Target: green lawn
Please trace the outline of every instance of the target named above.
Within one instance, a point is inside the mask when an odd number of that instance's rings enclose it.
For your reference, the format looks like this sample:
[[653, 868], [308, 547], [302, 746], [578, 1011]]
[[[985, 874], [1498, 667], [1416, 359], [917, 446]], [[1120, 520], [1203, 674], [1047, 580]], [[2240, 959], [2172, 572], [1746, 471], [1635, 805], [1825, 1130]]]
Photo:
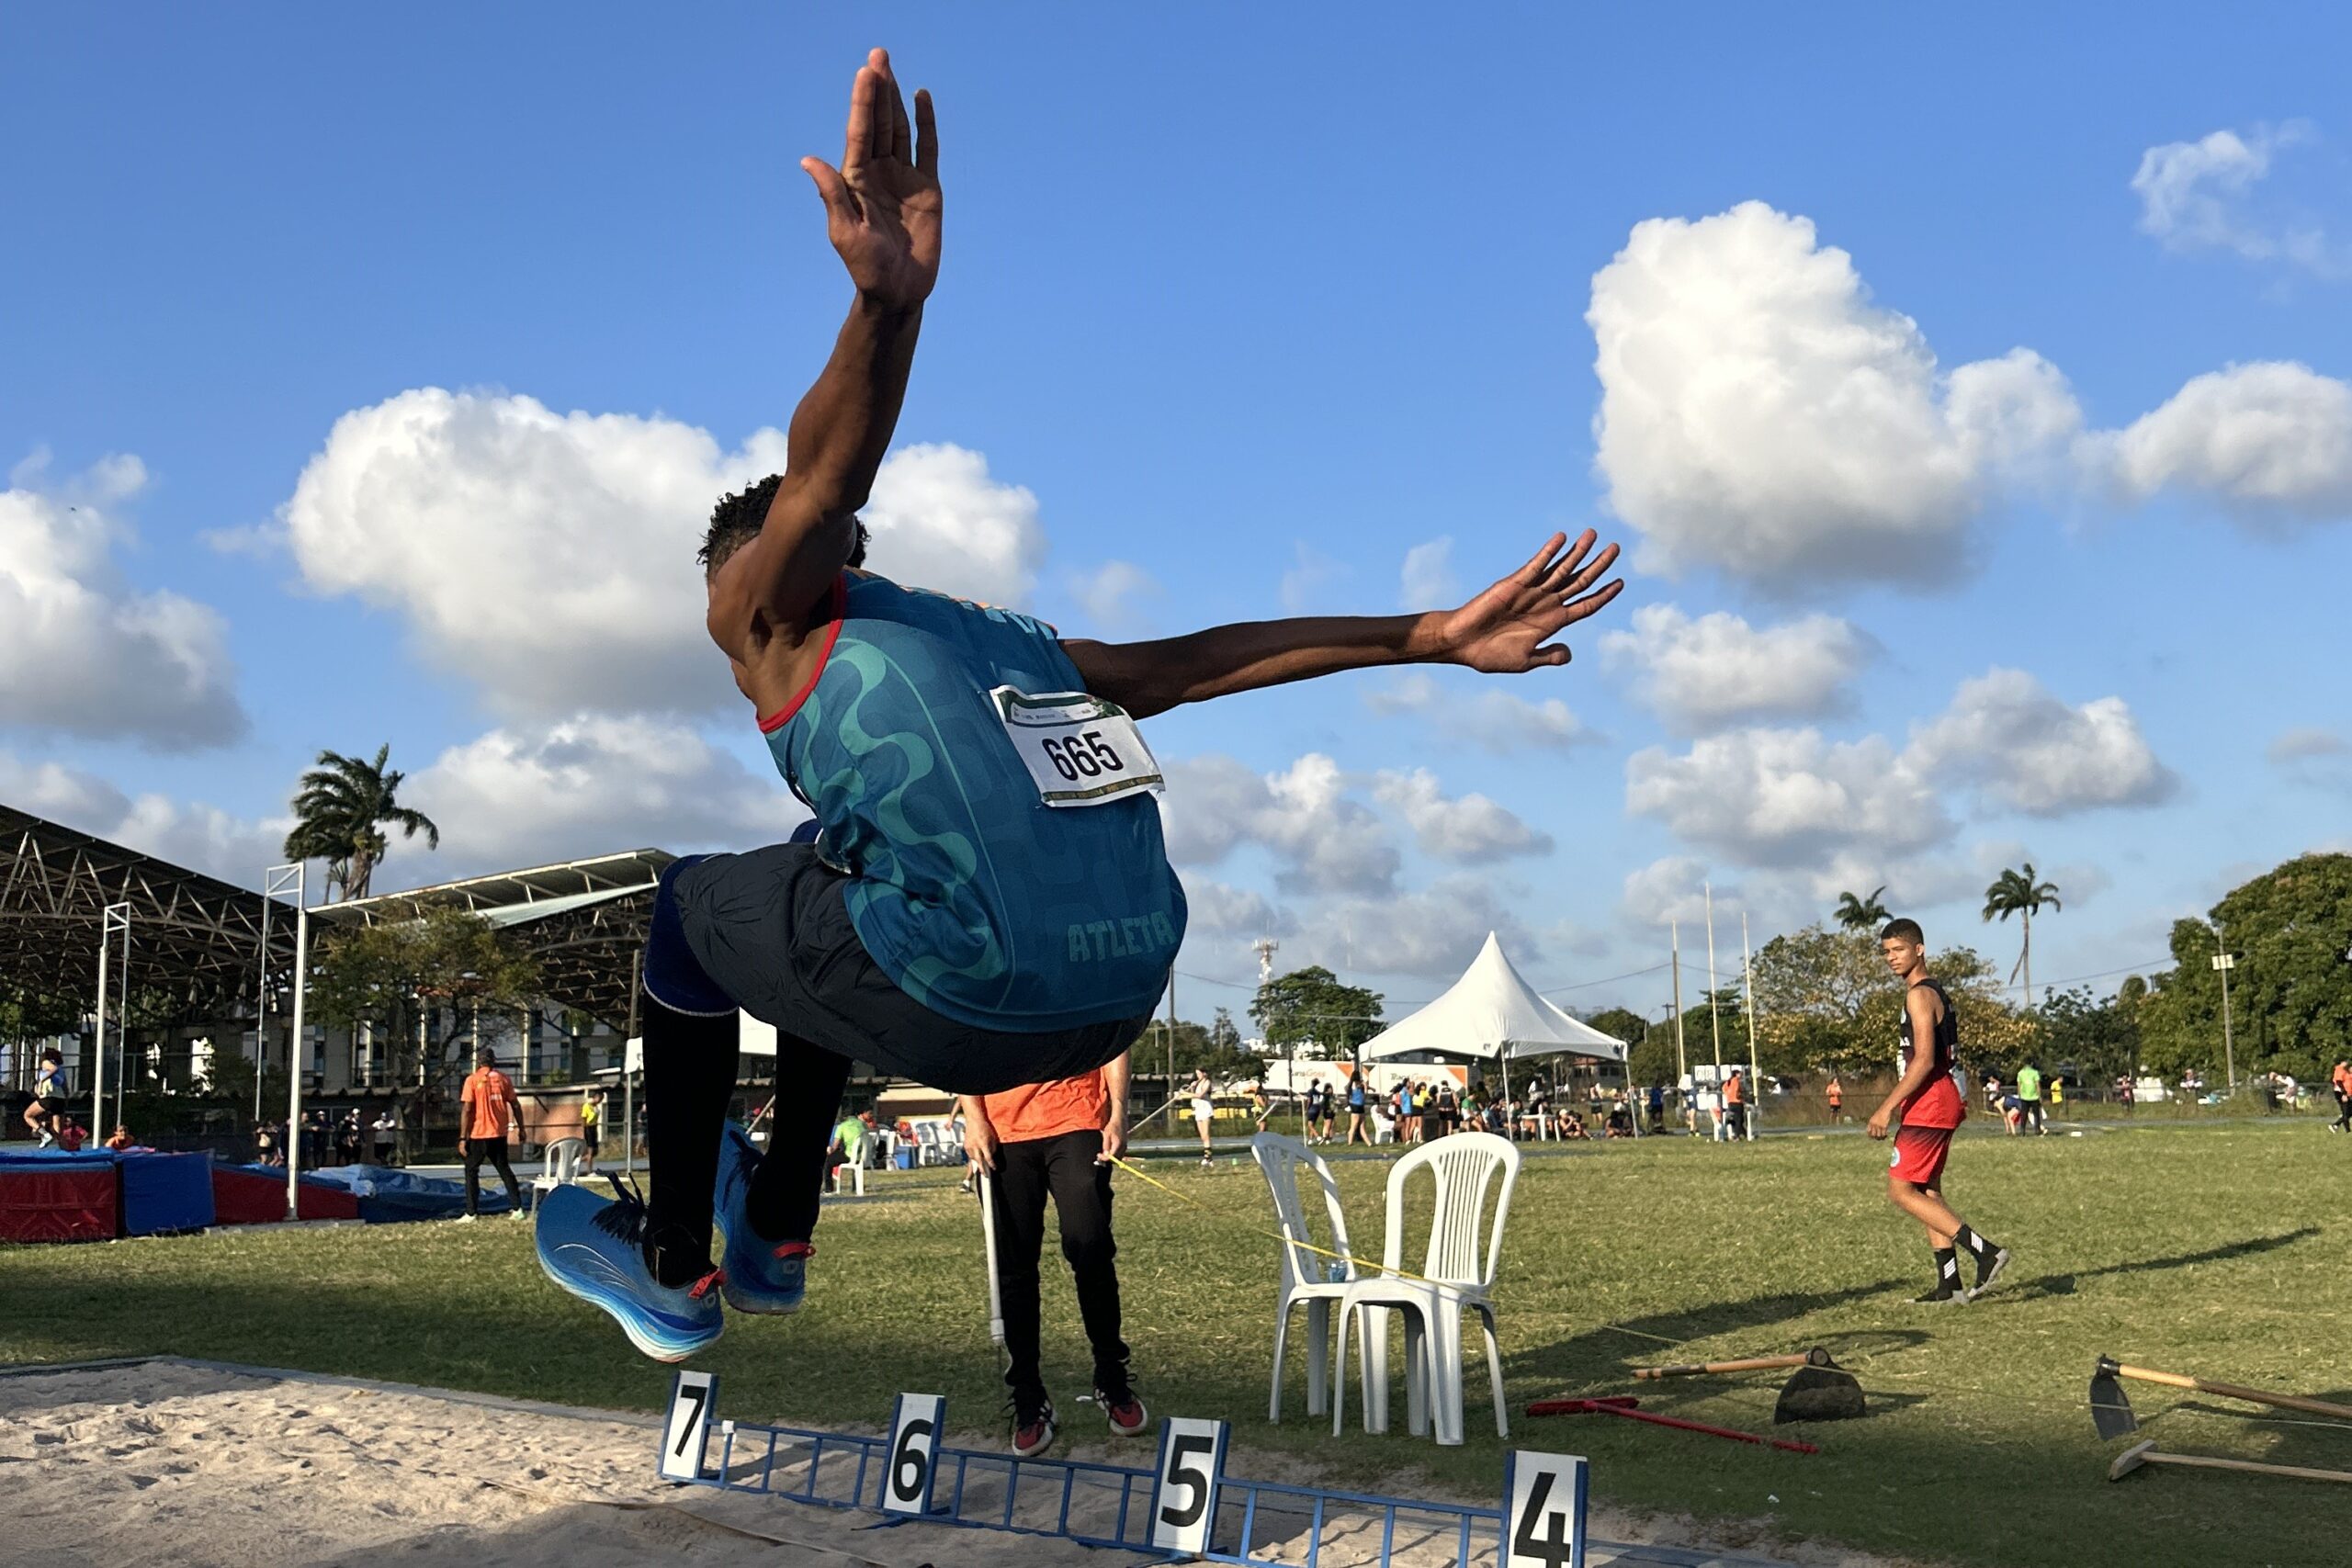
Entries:
[[[1825, 1450], [1808, 1459], [1594, 1416], [1513, 1422], [1519, 1443], [1590, 1455], [1595, 1495], [1612, 1504], [1757, 1523], [1751, 1540], [1816, 1539], [1931, 1560], [2011, 1564], [2312, 1564], [2346, 1562], [2339, 1495], [2315, 1483], [2169, 1471], [2110, 1485], [2084, 1399], [2095, 1356], [2322, 1396], [2352, 1397], [2352, 1283], [2342, 1211], [2352, 1144], [2301, 1120], [2121, 1129], [2039, 1140], [1966, 1135], [1953, 1155], [1950, 1192], [1964, 1214], [2018, 1252], [2008, 1280], [1983, 1303], [1939, 1311], [1907, 1304], [1928, 1278], [1924, 1245], [1882, 1200], [1883, 1152], [1855, 1135], [1777, 1137], [1743, 1148], [1659, 1139], [1528, 1160], [1517, 1194], [1499, 1294], [1506, 1369], [1513, 1404], [1560, 1393], [1632, 1392], [1632, 1366], [1827, 1347], [1863, 1378], [1874, 1413], [1865, 1421], [1798, 1429]], [[0, 1360], [176, 1353], [624, 1407], [656, 1407], [670, 1374], [635, 1356], [602, 1316], [556, 1292], [532, 1262], [526, 1227], [503, 1222], [164, 1239], [102, 1247], [0, 1250]], [[713, 1356], [728, 1415], [821, 1425], [876, 1425], [898, 1389], [945, 1392], [964, 1439], [986, 1444], [1000, 1433], [975, 1211], [942, 1172], [876, 1181], [890, 1197], [827, 1212], [811, 1304], [795, 1320], [736, 1322]], [[1229, 1417], [1243, 1475], [1252, 1449], [1306, 1459], [1342, 1483], [1487, 1494], [1498, 1485], [1500, 1450], [1476, 1371], [1465, 1448], [1442, 1451], [1402, 1433], [1338, 1441], [1306, 1417], [1295, 1351], [1283, 1426], [1265, 1423], [1274, 1250], [1236, 1226], [1266, 1223], [1268, 1206], [1255, 1169], [1159, 1158], [1148, 1168], [1220, 1212], [1213, 1217], [1122, 1178], [1121, 1264], [1137, 1382], [1158, 1410]], [[2152, 1386], [2132, 1385], [2133, 1404], [2167, 1448], [2352, 1471], [2352, 1429], [2248, 1419]], [[1647, 1406], [1728, 1426], [1768, 1427], [1775, 1382], [1761, 1377], [1645, 1387]], [[1046, 1363], [1069, 1429], [1086, 1430], [1085, 1357], [1066, 1279], [1048, 1278]], [[1377, 1236], [1383, 1163], [1339, 1167], [1360, 1239]]]

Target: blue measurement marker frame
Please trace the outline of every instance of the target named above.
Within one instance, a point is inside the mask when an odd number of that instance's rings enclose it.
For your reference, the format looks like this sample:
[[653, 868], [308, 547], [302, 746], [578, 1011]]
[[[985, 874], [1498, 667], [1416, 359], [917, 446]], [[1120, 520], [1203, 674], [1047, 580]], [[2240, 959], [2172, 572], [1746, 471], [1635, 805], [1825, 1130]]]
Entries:
[[[936, 1450], [930, 1483], [934, 1499], [944, 1478], [946, 1497], [927, 1517], [932, 1522], [1023, 1535], [1063, 1538], [1094, 1548], [1152, 1553], [1150, 1520], [1159, 1480], [1153, 1469], [1057, 1459], [1018, 1460], [1012, 1456], [942, 1446]], [[1504, 1561], [1505, 1509], [1246, 1480], [1222, 1472], [1215, 1474], [1217, 1524], [1239, 1511], [1238, 1540], [1229, 1529], [1213, 1529], [1210, 1547], [1198, 1558], [1244, 1568], [1284, 1568], [1284, 1559], [1255, 1554], [1251, 1543], [1262, 1511], [1307, 1518], [1306, 1568], [1319, 1568], [1325, 1529], [1341, 1518], [1379, 1523], [1379, 1568], [1389, 1568], [1401, 1523], [1415, 1535], [1453, 1533], [1457, 1562], [1499, 1564]], [[890, 1438], [727, 1420], [718, 1423], [718, 1463], [685, 1484], [774, 1495], [794, 1502], [881, 1516]], [[1081, 1483], [1118, 1495], [1113, 1534], [1094, 1534], [1071, 1517]], [[1042, 1487], [1059, 1490], [1056, 1521], [1052, 1528], [1017, 1522], [1025, 1486], [1032, 1500]], [[967, 1488], [976, 1474], [1003, 1480], [1005, 1495], [977, 1517], [967, 1512]], [[798, 1486], [775, 1481], [778, 1454], [807, 1451], [807, 1472]], [[854, 1456], [856, 1469], [846, 1494], [823, 1485], [828, 1457], [844, 1464]], [[744, 1455], [744, 1472], [737, 1475], [738, 1439], [765, 1448]], [[916, 1520], [899, 1514], [881, 1517], [877, 1529]], [[1160, 1558], [1170, 1562], [1196, 1560], [1193, 1552]], [[1576, 1498], [1581, 1535], [1582, 1488]]]

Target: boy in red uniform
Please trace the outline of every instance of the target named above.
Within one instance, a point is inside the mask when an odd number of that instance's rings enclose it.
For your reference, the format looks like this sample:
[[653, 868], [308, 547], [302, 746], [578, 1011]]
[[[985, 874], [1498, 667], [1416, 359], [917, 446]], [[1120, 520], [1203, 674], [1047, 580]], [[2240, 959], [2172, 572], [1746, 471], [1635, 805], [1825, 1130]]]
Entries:
[[1064, 1255], [1073, 1270], [1080, 1314], [1094, 1354], [1094, 1399], [1117, 1436], [1143, 1433], [1148, 1418], [1129, 1383], [1111, 1224], [1111, 1164], [1125, 1151], [1130, 1057], [1124, 1052], [1106, 1066], [1075, 1077], [990, 1094], [958, 1097], [966, 1122], [965, 1147], [971, 1165], [990, 1174], [998, 1279], [1008, 1365], [1005, 1376], [1013, 1410], [1013, 1452], [1023, 1459], [1041, 1453], [1056, 1438], [1055, 1412], [1040, 1370], [1040, 1260], [1046, 1201], [1049, 1192], [1057, 1209]]
[[[1959, 1032], [1949, 995], [1928, 973], [1923, 931], [1916, 921], [1898, 918], [1882, 931], [1881, 947], [1892, 971], [1905, 986], [1897, 1084], [1867, 1124], [1871, 1138], [1883, 1140], [1894, 1124], [1894, 1146], [1888, 1180], [1889, 1200], [1925, 1226], [1937, 1259], [1938, 1282], [1919, 1303], [1966, 1303], [1991, 1286], [2008, 1264], [2009, 1253], [1972, 1230], [1943, 1201], [1939, 1183], [1953, 1134], [1966, 1116], [1964, 1101], [1952, 1077]], [[1963, 1248], [1973, 1256], [1977, 1270], [1973, 1287], [1962, 1287], [1958, 1252]]]

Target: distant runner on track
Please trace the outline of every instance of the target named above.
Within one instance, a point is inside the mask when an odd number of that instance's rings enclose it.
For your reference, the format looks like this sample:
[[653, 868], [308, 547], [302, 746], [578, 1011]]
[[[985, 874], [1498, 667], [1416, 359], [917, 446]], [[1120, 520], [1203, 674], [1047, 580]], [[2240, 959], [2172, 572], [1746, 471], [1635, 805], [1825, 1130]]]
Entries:
[[[790, 422], [787, 469], [718, 503], [704, 546], [709, 635], [727, 656], [787, 785], [815, 817], [817, 841], [677, 861], [660, 878], [641, 972], [650, 1200], [559, 1187], [541, 1206], [537, 1242], [542, 1267], [563, 1288], [610, 1313], [645, 1354], [680, 1360], [718, 1337], [723, 1300], [741, 1312], [790, 1313], [802, 1300], [827, 1136], [853, 1059], [964, 1096], [1086, 1074], [1119, 1056], [1148, 1023], [1185, 931], [1186, 902], [1161, 840], [1159, 770], [1135, 722], [1178, 705], [1358, 668], [1429, 662], [1514, 674], [1567, 663], [1555, 637], [1616, 597], [1615, 547], [1555, 534], [1521, 568], [1458, 609], [1380, 618], [1291, 618], [1123, 646], [1067, 639], [1032, 617], [905, 586], [863, 570], [863, 505], [894, 429], [942, 245], [937, 132], [930, 97], [918, 93], [911, 126], [887, 54], [877, 49], [855, 77], [842, 166], [804, 159], [856, 295], [828, 364]], [[765, 1154], [724, 1128], [736, 1081], [739, 1009], [776, 1027], [777, 1111]], [[718, 1268], [709, 1256], [715, 1210], [727, 1244]]]

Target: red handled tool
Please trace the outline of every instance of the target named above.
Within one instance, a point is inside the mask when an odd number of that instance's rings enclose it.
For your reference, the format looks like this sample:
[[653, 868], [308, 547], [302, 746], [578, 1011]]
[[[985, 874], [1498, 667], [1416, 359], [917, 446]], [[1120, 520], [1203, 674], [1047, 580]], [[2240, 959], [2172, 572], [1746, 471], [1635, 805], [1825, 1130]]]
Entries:
[[1531, 1403], [1524, 1413], [1530, 1417], [1579, 1414], [1606, 1414], [1688, 1431], [1804, 1454], [1818, 1453], [1816, 1446], [1803, 1442], [1776, 1438], [1741, 1430], [1710, 1426], [1638, 1410], [1638, 1400], [1630, 1396], [1557, 1399]]

